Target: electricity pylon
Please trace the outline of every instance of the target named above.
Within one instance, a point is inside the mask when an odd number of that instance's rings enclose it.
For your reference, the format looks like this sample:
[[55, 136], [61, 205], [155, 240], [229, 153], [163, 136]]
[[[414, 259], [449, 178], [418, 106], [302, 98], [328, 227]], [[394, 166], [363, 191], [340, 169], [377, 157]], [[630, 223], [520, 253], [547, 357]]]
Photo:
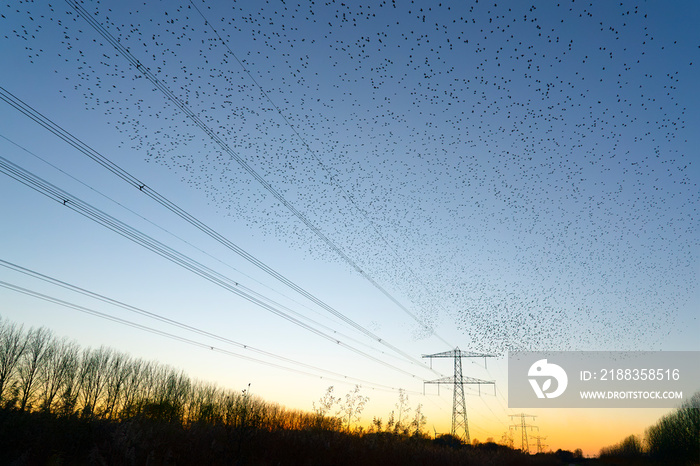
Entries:
[[537, 448], [537, 453], [544, 453], [544, 448], [548, 446], [548, 445], [541, 443], [541, 440], [544, 440], [548, 437], [544, 437], [537, 435], [539, 436], [532, 436], [532, 438], [536, 439], [537, 443], [536, 442]]
[[[471, 377], [464, 377], [462, 374], [462, 365], [461, 358], [494, 357], [494, 355], [472, 352], [467, 352], [461, 351], [458, 347], [453, 350], [445, 352], [428, 355], [422, 355], [422, 358], [431, 358], [431, 370], [432, 368], [432, 358], [454, 358], [454, 375], [451, 377], [445, 377], [430, 381], [425, 381], [424, 384], [438, 384], [438, 391], [440, 384], [446, 384], [453, 385], [454, 389], [453, 394], [453, 401], [452, 424], [451, 435], [460, 438], [467, 443], [471, 442], [469, 433], [464, 390], [464, 384], [474, 384], [479, 385], [479, 393], [481, 384], [491, 384], [495, 386], [495, 381], [488, 381]], [[486, 365], [486, 358], [484, 362]]]
[[538, 426], [527, 425], [525, 419], [532, 417], [533, 419], [538, 416], [532, 415], [528, 415], [524, 413], [519, 414], [510, 415], [511, 418], [516, 417], [521, 417], [521, 425], [514, 424], [509, 427], [517, 429], [519, 426], [521, 429], [521, 451], [525, 452], [529, 454], [529, 445], [527, 435], [527, 427], [530, 427], [531, 431], [534, 427], [539, 430]]

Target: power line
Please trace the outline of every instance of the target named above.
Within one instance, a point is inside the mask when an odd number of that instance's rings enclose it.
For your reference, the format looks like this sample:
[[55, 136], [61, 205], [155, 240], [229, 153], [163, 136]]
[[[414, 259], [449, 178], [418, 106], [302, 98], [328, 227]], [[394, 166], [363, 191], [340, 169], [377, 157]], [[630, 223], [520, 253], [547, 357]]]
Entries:
[[326, 379], [344, 383], [360, 383], [364, 385], [372, 385], [378, 388], [391, 391], [398, 391], [403, 389], [383, 385], [320, 368], [247, 345], [194, 328], [184, 324], [149, 313], [151, 317], [202, 335], [211, 337], [228, 344], [292, 364], [323, 373], [329, 374], [337, 379], [317, 375], [312, 373], [233, 352], [210, 344], [184, 337], [151, 327], [105, 313], [22, 287], [0, 280], [0, 286], [7, 289], [104, 319], [164, 337], [212, 351], [280, 369], [318, 378]]
[[[0, 134], [0, 137], [22, 150], [50, 166], [96, 193], [161, 230], [220, 263], [243, 275], [270, 290], [286, 298], [320, 316], [329, 317], [325, 314], [322, 314], [308, 306], [301, 303], [253, 278], [209, 253], [196, 246], [184, 239], [136, 212], [91, 186], [75, 177], [14, 141]], [[380, 350], [368, 344], [350, 336], [340, 332], [333, 328], [312, 320], [317, 325], [325, 330], [338, 335], [357, 344], [381, 353], [382, 355], [396, 358], [400, 357], [398, 355], [390, 354]], [[306, 318], [305, 316], [285, 306], [285, 310], [301, 318]], [[353, 329], [342, 321], [335, 323], [349, 329]], [[23, 273], [42, 275], [36, 272], [24, 270]], [[0, 260], [0, 266], [5, 261]], [[11, 264], [13, 266], [22, 269], [21, 267]]]
[[496, 415], [496, 414], [486, 402], [483, 397], [479, 396], [479, 398], [496, 420], [501, 423], [504, 427], [508, 428], [508, 426], [503, 420], [503, 419]]
[[[495, 398], [504, 415], [507, 417], [509, 416], [508, 411], [505, 406], [504, 403], [507, 405], [507, 401], [505, 397], [497, 384], [494, 385], [495, 389]], [[486, 365], [484, 365], [484, 370], [485, 368], [487, 374], [493, 378], [493, 375]], [[503, 422], [500, 418], [498, 418], [501, 423], [506, 427], [509, 426]], [[495, 360], [496, 365], [500, 362], [497, 356]], [[487, 406], [496, 418], [497, 416], [493, 412], [490, 407]], [[469, 361], [475, 364], [477, 364], [473, 361]]]
[[[143, 316], [196, 333], [216, 339], [220, 341], [233, 344], [237, 346], [247, 347], [225, 337], [223, 337], [180, 322], [176, 320], [162, 316], [108, 297], [103, 295], [46, 275], [2, 259], [0, 259], [0, 266], [4, 267], [31, 277], [95, 299]], [[313, 322], [325, 329], [333, 331], [342, 337], [356, 341], [349, 337], [315, 322]], [[299, 315], [303, 319], [305, 316]], [[390, 355], [382, 352], [386, 356]], [[375, 348], [369, 347], [374, 350]]]
[[388, 342], [335, 309], [240, 247], [186, 211], [151, 188], [134, 176], [114, 163], [45, 116], [0, 86], [0, 98], [16, 109], [114, 174], [183, 219], [227, 248], [314, 303], [345, 323], [415, 364], [423, 366], [421, 362]]
[[[229, 268], [275, 293], [316, 314], [325, 318], [329, 318], [328, 314], [323, 314], [309, 306], [273, 288], [238, 269], [230, 264], [202, 249], [185, 239], [137, 212], [97, 189], [74, 176], [25, 147], [0, 133], [0, 137], [21, 150], [32, 156], [80, 184], [132, 214], [162, 231], [184, 243], [203, 254]], [[346, 338], [350, 338], [357, 343], [367, 346], [367, 344], [346, 335]], [[343, 322], [334, 322], [349, 329], [352, 328]], [[323, 327], [329, 330], [336, 332], [329, 327]], [[0, 87], [0, 99], [2, 96], [2, 90]]]
[[[328, 167], [323, 162], [306, 140], [284, 114], [281, 110], [255, 78], [243, 62], [238, 57], [229, 46], [227, 41], [221, 36], [213, 25], [196, 5], [193, 0], [189, 0], [190, 3], [213, 33], [223, 45], [257, 87], [261, 93], [272, 106], [301, 142], [307, 151], [322, 168], [326, 173], [330, 182], [334, 184], [351, 204], [361, 215], [391, 252], [402, 264], [420, 285], [427, 291], [429, 291], [427, 286], [414, 271], [397, 252], [391, 243], [381, 233], [375, 223], [369, 217], [366, 211], [355, 202], [354, 198], [335, 178]], [[402, 310], [406, 313], [438, 339], [450, 347], [454, 346], [434, 331], [432, 327], [428, 326], [403, 305], [399, 304]]]
[[[211, 269], [183, 254], [178, 252], [138, 230], [127, 225], [115, 218], [73, 196], [39, 177], [34, 175], [0, 156], [0, 171], [31, 188], [58, 202], [80, 214], [108, 228], [126, 238], [146, 248], [219, 286], [280, 317], [325, 339], [385, 366], [389, 367], [413, 378], [417, 376], [362, 351], [282, 311], [278, 307], [284, 307]], [[419, 364], [421, 368], [428, 369], [424, 366]]]
[[218, 145], [274, 197], [305, 225], [334, 252], [383, 294], [424, 328], [433, 330], [412, 313], [399, 301], [376, 281], [342, 250], [268, 182], [236, 152], [210, 127], [163, 83], [107, 30], [75, 0], [66, 0], [69, 6], [73, 7], [79, 15], [122, 55], [133, 66], [142, 74], [198, 127]]
[[[510, 416], [507, 409], [505, 405], [508, 404], [507, 400], [500, 389], [498, 385], [495, 386], [496, 392], [496, 400], [506, 417]], [[486, 368], [486, 372], [491, 376], [492, 375], [488, 368]], [[499, 360], [497, 357], [494, 362], [498, 365], [499, 364]]]

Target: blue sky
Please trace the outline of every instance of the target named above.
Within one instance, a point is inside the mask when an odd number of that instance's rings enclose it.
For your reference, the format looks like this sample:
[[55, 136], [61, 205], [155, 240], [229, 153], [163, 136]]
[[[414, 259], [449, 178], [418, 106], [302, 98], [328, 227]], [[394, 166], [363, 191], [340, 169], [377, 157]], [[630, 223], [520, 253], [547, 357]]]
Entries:
[[[149, 80], [67, 3], [46, 4], [22, 3], [1, 6], [3, 88], [272, 268], [369, 331], [416, 358], [452, 347], [503, 354], [509, 349], [610, 350], [698, 350], [698, 274], [697, 200], [699, 40], [695, 27], [699, 6], [694, 2], [626, 2], [525, 4], [521, 2], [373, 2], [369, 3], [183, 2], [85, 2], [82, 7], [158, 81]], [[341, 330], [379, 360], [416, 373], [412, 378], [297, 327], [101, 227], [3, 175], [2, 182], [2, 259], [110, 297], [287, 357], [379, 384], [422, 392], [422, 382], [437, 375], [397, 357], [386, 347], [342, 325], [319, 308], [172, 214], [2, 101], [0, 149], [3, 157], [224, 275], [322, 324]], [[182, 367], [200, 377], [235, 387], [254, 379], [261, 393], [283, 403], [308, 408], [330, 383], [295, 378], [295, 390], [280, 390], [278, 369], [225, 358], [87, 316], [2, 289], [0, 314], [14, 321], [47, 326], [86, 345], [103, 344]], [[132, 319], [136, 317], [3, 268], [1, 280]], [[498, 437], [504, 400], [493, 398], [479, 406]], [[427, 402], [449, 423], [449, 399]], [[186, 113], [167, 98], [168, 92], [186, 107]], [[474, 365], [477, 377], [497, 378]], [[374, 286], [366, 277], [380, 285], [404, 310]], [[352, 264], [328, 246], [339, 248]]]

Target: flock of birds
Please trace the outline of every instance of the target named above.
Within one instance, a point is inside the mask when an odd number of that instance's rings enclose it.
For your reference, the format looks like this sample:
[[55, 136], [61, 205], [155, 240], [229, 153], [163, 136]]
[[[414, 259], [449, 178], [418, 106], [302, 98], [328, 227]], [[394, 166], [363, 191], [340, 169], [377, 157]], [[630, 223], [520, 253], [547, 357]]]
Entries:
[[[429, 325], [457, 325], [469, 350], [501, 352], [507, 349], [643, 349], [658, 343], [675, 325], [678, 310], [687, 304], [697, 286], [696, 206], [698, 194], [685, 98], [697, 81], [698, 43], [688, 43], [687, 30], [664, 26], [642, 2], [560, 2], [442, 1], [309, 2], [180, 0], [153, 2], [87, 2], [82, 6], [248, 163], [372, 277], [405, 297], [408, 305]], [[3, 7], [1, 23], [6, 42], [25, 49], [28, 61], [51, 64], [66, 80], [61, 92], [69, 99], [81, 98], [87, 111], [106, 114], [119, 133], [125, 147], [180, 177], [190, 188], [203, 192], [217, 211], [238, 225], [245, 223], [327, 262], [340, 259], [261, 187], [67, 5], [14, 2]]]

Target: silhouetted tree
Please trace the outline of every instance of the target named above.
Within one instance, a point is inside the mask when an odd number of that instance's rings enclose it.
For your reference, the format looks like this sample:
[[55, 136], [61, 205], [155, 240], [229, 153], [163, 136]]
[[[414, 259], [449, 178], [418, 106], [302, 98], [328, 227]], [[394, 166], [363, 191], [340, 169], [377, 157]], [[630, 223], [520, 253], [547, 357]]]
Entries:
[[674, 412], [663, 417], [654, 425], [648, 428], [646, 432], [646, 441], [650, 456], [655, 459], [675, 462], [675, 464], [689, 464], [700, 460], [700, 391], [685, 402]]
[[450, 434], [443, 434], [436, 437], [432, 442], [437, 445], [449, 447], [454, 449], [461, 448], [465, 445], [464, 444], [461, 439], [457, 437]]
[[95, 415], [104, 395], [106, 385], [108, 378], [109, 366], [113, 351], [103, 346], [98, 349], [87, 349], [83, 351], [79, 376], [79, 397], [82, 401], [82, 415], [90, 417]]
[[38, 378], [45, 373], [43, 367], [46, 363], [53, 346], [52, 342], [53, 338], [50, 330], [42, 327], [35, 329], [30, 329], [26, 336], [26, 340], [25, 349], [18, 367], [19, 395], [20, 393], [19, 408], [22, 411], [26, 408], [39, 384]]
[[[12, 323], [4, 321], [0, 319], [0, 401], [4, 401], [4, 404], [9, 404], [6, 394], [12, 383], [16, 368], [25, 350], [27, 343], [22, 327]], [[11, 398], [15, 399], [16, 395]]]
[[45, 363], [41, 366], [42, 373], [40, 378], [41, 384], [39, 390], [41, 393], [41, 409], [46, 412], [52, 412], [59, 396], [67, 390], [70, 383], [74, 378], [78, 365], [78, 346], [64, 338], [60, 340], [53, 340], [50, 344]]
[[109, 363], [109, 367], [105, 384], [106, 388], [104, 404], [104, 416], [111, 419], [115, 416], [123, 397], [123, 391], [129, 375], [131, 365], [130, 360], [126, 355], [115, 352], [112, 357]]

